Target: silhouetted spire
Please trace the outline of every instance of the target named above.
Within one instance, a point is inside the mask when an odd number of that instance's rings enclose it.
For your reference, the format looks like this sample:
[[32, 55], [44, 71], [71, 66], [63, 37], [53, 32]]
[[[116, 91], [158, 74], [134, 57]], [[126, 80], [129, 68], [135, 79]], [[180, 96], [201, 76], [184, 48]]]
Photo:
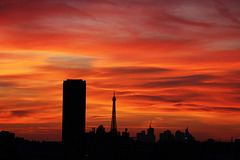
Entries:
[[115, 90], [114, 92], [112, 100], [113, 102], [112, 114], [111, 127], [111, 131], [117, 133], [117, 129], [116, 116], [116, 106], [115, 101], [116, 103]]
[[113, 101], [116, 101], [115, 93], [115, 89], [114, 91], [113, 96]]

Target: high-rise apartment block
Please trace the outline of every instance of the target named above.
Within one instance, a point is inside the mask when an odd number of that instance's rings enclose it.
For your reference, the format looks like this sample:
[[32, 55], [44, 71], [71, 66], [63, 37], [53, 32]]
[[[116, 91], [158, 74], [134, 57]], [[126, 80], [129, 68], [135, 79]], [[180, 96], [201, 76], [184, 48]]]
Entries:
[[72, 80], [73, 79], [69, 79], [63, 82], [63, 109], [62, 130], [62, 141], [68, 143], [75, 143], [80, 141], [83, 140], [85, 133], [85, 128], [86, 108], [86, 81], [84, 81], [80, 79]]

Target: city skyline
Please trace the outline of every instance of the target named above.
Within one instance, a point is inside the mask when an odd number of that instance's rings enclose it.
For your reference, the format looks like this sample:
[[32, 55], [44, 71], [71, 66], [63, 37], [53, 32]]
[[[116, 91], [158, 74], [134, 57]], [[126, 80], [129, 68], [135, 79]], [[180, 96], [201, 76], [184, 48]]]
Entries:
[[240, 33], [239, 29], [240, 19], [240, 2], [236, 0], [205, 0], [201, 1], [189, 0], [180, 1], [176, 0], [164, 1], [147, 0], [111, 1], [76, 1], [72, 0], [48, 1], [6, 1], [0, 2], [0, 104], [0, 129], [10, 131], [21, 137], [31, 140], [61, 140], [62, 110], [62, 80], [71, 79], [85, 79], [88, 84], [86, 92], [87, 96], [86, 125], [86, 132], [101, 124], [109, 131], [111, 126], [112, 108], [112, 91], [117, 90], [117, 129], [122, 132], [127, 127], [131, 137], [143, 129], [147, 129], [151, 121], [156, 135], [168, 129], [173, 133], [177, 130], [182, 130], [189, 126], [192, 135], [198, 140], [204, 141], [209, 138], [220, 139], [224, 141], [230, 141], [231, 137], [240, 138], [240, 88], [240, 63]]

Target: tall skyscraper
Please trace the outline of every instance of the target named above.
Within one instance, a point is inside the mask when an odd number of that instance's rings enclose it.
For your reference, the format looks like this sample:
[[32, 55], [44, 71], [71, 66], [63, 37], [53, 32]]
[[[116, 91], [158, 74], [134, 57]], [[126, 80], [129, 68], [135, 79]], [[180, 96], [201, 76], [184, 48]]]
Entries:
[[86, 107], [86, 81], [84, 81], [80, 79], [73, 80], [71, 79], [67, 79], [67, 80], [63, 82], [63, 109], [62, 130], [62, 141], [68, 143], [77, 143], [84, 139], [85, 131], [85, 127]]
[[112, 99], [113, 102], [112, 113], [111, 128], [111, 132], [117, 133], [117, 129], [116, 116], [116, 101], [115, 92], [114, 90], [114, 95]]

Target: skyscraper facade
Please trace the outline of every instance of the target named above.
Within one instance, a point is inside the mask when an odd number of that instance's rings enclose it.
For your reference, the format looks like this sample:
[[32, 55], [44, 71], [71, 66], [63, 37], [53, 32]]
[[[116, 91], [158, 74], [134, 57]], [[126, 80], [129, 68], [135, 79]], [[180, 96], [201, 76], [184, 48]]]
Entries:
[[76, 79], [72, 80], [73, 79], [67, 79], [67, 80], [63, 82], [63, 104], [62, 135], [62, 141], [68, 143], [75, 143], [80, 141], [83, 140], [85, 133], [85, 127], [86, 107], [86, 81], [84, 81], [80, 79]]

